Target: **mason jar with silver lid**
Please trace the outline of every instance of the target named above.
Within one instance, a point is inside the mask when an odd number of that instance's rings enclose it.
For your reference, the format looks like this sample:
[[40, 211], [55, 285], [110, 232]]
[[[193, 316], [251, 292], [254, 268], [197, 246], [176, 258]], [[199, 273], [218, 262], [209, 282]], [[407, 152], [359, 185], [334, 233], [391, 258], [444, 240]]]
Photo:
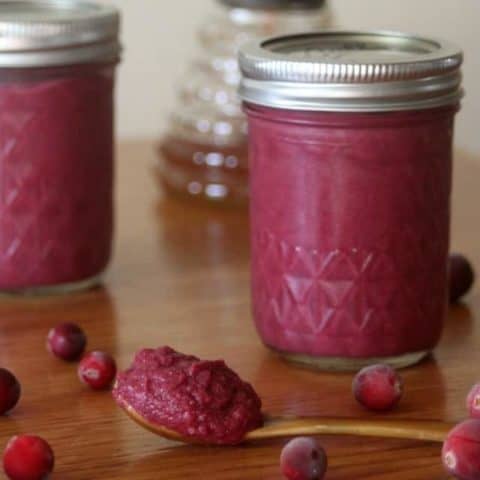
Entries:
[[0, 0], [0, 291], [10, 293], [45, 293], [69, 291], [88, 287], [97, 282], [110, 260], [113, 222], [113, 100], [115, 69], [120, 57], [119, 32], [120, 14], [115, 8], [81, 0]]
[[454, 117], [462, 96], [461, 78], [462, 51], [448, 42], [400, 33], [378, 32], [328, 31], [320, 33], [279, 37], [247, 45], [240, 52], [240, 67], [244, 76], [240, 89], [249, 123], [253, 311], [257, 327], [265, 344], [288, 359], [326, 369], [355, 370], [370, 363], [382, 362], [401, 367], [417, 363], [438, 344], [446, 312]]

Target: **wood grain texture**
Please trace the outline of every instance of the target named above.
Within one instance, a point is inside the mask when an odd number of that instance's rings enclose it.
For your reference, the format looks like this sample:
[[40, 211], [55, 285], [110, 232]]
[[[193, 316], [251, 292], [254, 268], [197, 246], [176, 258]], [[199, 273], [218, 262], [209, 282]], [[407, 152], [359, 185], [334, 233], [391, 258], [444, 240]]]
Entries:
[[[279, 479], [278, 457], [284, 441], [270, 441], [234, 448], [210, 448], [180, 445], [159, 438], [140, 428], [115, 406], [109, 393], [90, 392], [77, 381], [75, 364], [65, 364], [51, 357], [45, 350], [45, 337], [50, 327], [61, 321], [76, 321], [84, 327], [89, 337], [89, 347], [113, 352], [122, 368], [127, 366], [137, 348], [165, 344], [207, 358], [225, 358], [229, 365], [254, 384], [263, 399], [265, 410], [272, 415], [314, 415], [368, 418], [372, 416], [355, 404], [351, 394], [351, 375], [317, 373], [288, 366], [263, 348], [255, 333], [250, 314], [247, 219], [245, 213], [196, 207], [165, 198], [157, 189], [151, 169], [154, 159], [153, 146], [147, 143], [121, 145], [118, 173], [118, 205], [117, 239], [113, 264], [106, 277], [104, 288], [71, 296], [34, 299], [0, 299], [0, 365], [14, 371], [22, 382], [23, 396], [17, 409], [8, 417], [0, 418], [0, 442], [3, 446], [11, 435], [22, 432], [37, 433], [49, 440], [56, 452], [57, 464], [53, 480], [129, 479], [142, 480], [177, 480], [191, 478], [232, 480]], [[424, 419], [456, 421], [465, 417], [464, 399], [471, 384], [480, 379], [480, 290], [478, 284], [464, 305], [452, 308], [443, 340], [434, 357], [415, 368], [404, 371], [407, 396], [391, 418]], [[410, 441], [343, 437], [322, 437], [330, 458], [329, 480], [365, 479], [380, 480], [439, 480], [447, 478], [439, 462], [440, 445]], [[480, 166], [463, 154], [458, 154], [455, 183], [453, 242], [454, 248], [468, 254], [480, 271], [479, 189]]]

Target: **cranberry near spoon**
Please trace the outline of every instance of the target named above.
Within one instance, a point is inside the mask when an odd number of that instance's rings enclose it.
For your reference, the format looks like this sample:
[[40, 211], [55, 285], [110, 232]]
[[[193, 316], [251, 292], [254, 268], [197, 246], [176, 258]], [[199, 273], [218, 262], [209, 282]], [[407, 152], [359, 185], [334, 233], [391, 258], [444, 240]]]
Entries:
[[[266, 417], [264, 426], [248, 433], [245, 437], [246, 442], [277, 438], [292, 437], [300, 435], [340, 435], [370, 437], [378, 437], [394, 439], [407, 439], [443, 443], [448, 433], [454, 425], [446, 422], [421, 420], [406, 420], [394, 419], [370, 420], [349, 418], [295, 417]], [[206, 444], [200, 440], [188, 438], [166, 427], [150, 422], [143, 417], [130, 406], [124, 406], [123, 409], [129, 417], [142, 427], [159, 436], [172, 440], [190, 444]]]

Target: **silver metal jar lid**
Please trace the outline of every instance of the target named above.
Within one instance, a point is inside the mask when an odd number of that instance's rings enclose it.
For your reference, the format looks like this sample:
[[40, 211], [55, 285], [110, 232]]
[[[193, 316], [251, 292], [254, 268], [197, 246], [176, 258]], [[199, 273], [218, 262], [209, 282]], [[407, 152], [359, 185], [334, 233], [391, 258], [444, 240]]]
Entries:
[[120, 54], [119, 35], [120, 14], [116, 8], [83, 0], [0, 0], [0, 68], [18, 68], [69, 65], [80, 63], [117, 60]]
[[240, 50], [240, 66], [243, 76], [240, 88], [240, 95], [245, 102], [277, 108], [297, 110], [367, 112], [434, 108], [457, 103], [461, 99], [463, 92], [461, 87], [462, 77], [460, 69], [463, 62], [463, 55], [460, 49], [446, 42], [394, 32], [365, 32], [329, 30], [319, 33], [285, 36], [248, 44]]

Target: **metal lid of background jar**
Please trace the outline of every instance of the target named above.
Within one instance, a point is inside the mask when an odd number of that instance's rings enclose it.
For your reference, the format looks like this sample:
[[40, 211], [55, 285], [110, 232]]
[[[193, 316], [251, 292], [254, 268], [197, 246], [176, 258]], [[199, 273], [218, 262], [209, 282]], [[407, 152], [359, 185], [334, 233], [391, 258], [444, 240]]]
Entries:
[[462, 50], [446, 42], [395, 32], [364, 32], [328, 30], [320, 33], [285, 36], [248, 44], [240, 52], [240, 66], [243, 76], [240, 88], [240, 95], [244, 101], [269, 107], [298, 110], [344, 111], [386, 111], [430, 108], [457, 103], [462, 97], [461, 80]]
[[326, 0], [219, 0], [221, 3], [230, 7], [253, 9], [300, 9], [321, 8], [326, 2]]
[[120, 48], [118, 39], [120, 20], [120, 14], [116, 8], [87, 1], [79, 0], [0, 0], [0, 67], [11, 68], [55, 66], [100, 61], [118, 60]]

